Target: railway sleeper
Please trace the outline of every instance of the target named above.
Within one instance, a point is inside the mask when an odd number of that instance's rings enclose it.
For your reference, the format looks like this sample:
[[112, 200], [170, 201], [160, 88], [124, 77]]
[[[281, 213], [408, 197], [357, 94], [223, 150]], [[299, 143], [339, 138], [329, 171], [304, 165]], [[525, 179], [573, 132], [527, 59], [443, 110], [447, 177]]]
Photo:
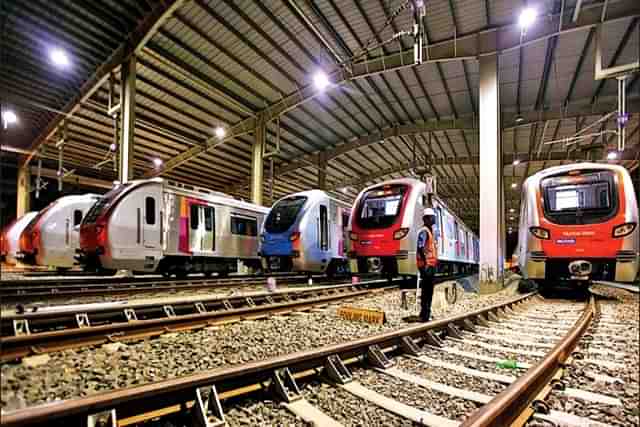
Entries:
[[[195, 393], [194, 405], [191, 409], [191, 413], [193, 425], [199, 427], [216, 427], [225, 426], [226, 423], [222, 407], [215, 385], [210, 385], [212, 386], [196, 388]], [[208, 391], [208, 397], [203, 400], [203, 392]]]
[[14, 335], [17, 336], [29, 335], [30, 334], [30, 330], [29, 323], [27, 319], [14, 319], [13, 321], [13, 325]]
[[302, 395], [296, 381], [288, 367], [274, 370], [272, 377], [272, 385], [273, 391], [278, 398], [287, 403], [293, 402], [302, 398]]
[[354, 380], [351, 373], [342, 360], [338, 355], [330, 355], [326, 360], [324, 366], [325, 371], [329, 379], [335, 383], [340, 384], [346, 384]]
[[381, 349], [378, 345], [370, 345], [367, 350], [367, 359], [368, 363], [377, 368], [382, 369], [386, 369], [392, 367], [394, 364], [386, 355]]
[[92, 427], [96, 426], [111, 427], [117, 427], [118, 425], [116, 413], [116, 409], [111, 409], [88, 415], [86, 419], [86, 423], [82, 427]]

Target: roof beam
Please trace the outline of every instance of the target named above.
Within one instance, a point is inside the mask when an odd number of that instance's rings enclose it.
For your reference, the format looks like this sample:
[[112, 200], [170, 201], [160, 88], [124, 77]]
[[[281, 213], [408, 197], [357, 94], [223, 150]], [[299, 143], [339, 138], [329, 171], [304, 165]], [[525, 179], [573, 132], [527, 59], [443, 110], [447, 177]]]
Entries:
[[[390, 168], [381, 170], [365, 176], [361, 176], [357, 179], [343, 182], [340, 187], [351, 186], [358, 187], [364, 185], [368, 182], [384, 177], [393, 173], [406, 171], [417, 166], [412, 162], [407, 162]], [[438, 157], [432, 157], [424, 163], [439, 165], [475, 165], [479, 164], [479, 156], [472, 156], [470, 157], [452, 157], [448, 158]], [[582, 151], [577, 150], [570, 153], [562, 152], [551, 152], [546, 160], [568, 160], [570, 161], [583, 159]], [[629, 160], [634, 160], [640, 153], [640, 144], [637, 144], [632, 147], [627, 149], [620, 154], [618, 161]], [[503, 155], [503, 164], [507, 165], [511, 164], [516, 157], [522, 162], [541, 162], [542, 160], [530, 159], [525, 155], [519, 155], [512, 153]], [[455, 180], [460, 180], [460, 178], [447, 178], [446, 182], [450, 179]], [[339, 187], [329, 188], [329, 191], [338, 189]]]
[[[167, 0], [155, 3], [154, 7], [147, 17], [140, 22], [132, 33], [127, 38], [109, 57], [104, 63], [99, 66], [93, 74], [82, 86], [76, 96], [67, 103], [62, 109], [63, 113], [56, 116], [31, 144], [30, 148], [33, 152], [56, 131], [57, 127], [64, 118], [77, 112], [83, 103], [90, 99], [95, 92], [106, 82], [111, 72], [132, 55], [138, 54], [154, 34], [183, 2], [185, 0]], [[22, 164], [28, 164], [34, 154], [26, 156]]]
[[[583, 6], [579, 19], [575, 22], [571, 22], [571, 14], [567, 11], [564, 16], [554, 15], [532, 28], [525, 39], [521, 40], [519, 31], [514, 31], [516, 23], [489, 29], [430, 44], [426, 48], [423, 57], [428, 58], [423, 64], [465, 59], [474, 60], [480, 56], [495, 53], [501, 53], [563, 34], [591, 28], [601, 23], [602, 4]], [[386, 55], [375, 57], [349, 64], [333, 71], [329, 76], [335, 87], [361, 78], [415, 66], [413, 49], [405, 49]], [[167, 162], [152, 175], [156, 176], [171, 170], [205, 151], [212, 149], [229, 140], [252, 131], [255, 127], [256, 116], [252, 116], [230, 127], [225, 139], [210, 138], [205, 143], [191, 148]], [[261, 111], [267, 122], [317, 97], [321, 93], [310, 84], [299, 89]], [[610, 23], [618, 20], [640, 15], [640, 4], [635, 0], [621, 0], [607, 6], [607, 18], [603, 23]], [[559, 22], [562, 17], [563, 29], [558, 32]]]
[[[75, 174], [71, 175], [62, 177], [64, 182], [69, 183], [97, 188], [110, 189], [113, 187], [113, 182], [105, 180], [89, 177], [81, 176]], [[56, 170], [52, 169], [45, 168], [41, 168], [40, 173], [41, 177], [55, 179], [59, 178]], [[31, 166], [31, 175], [37, 175], [39, 169], [35, 166]]]
[[[457, 130], [477, 130], [478, 123], [472, 116], [462, 118], [394, 126], [370, 133], [344, 142], [325, 151], [327, 160], [330, 160], [355, 149], [378, 143], [382, 140], [393, 137], [408, 136], [436, 131]], [[517, 113], [503, 113], [502, 121], [505, 125], [504, 130], [514, 126], [521, 127], [541, 122], [591, 115], [605, 114], [616, 108], [615, 104], [601, 104], [594, 106], [589, 106], [543, 111], [528, 111], [520, 114], [524, 121], [516, 122]], [[321, 155], [317, 152], [280, 166], [275, 169], [276, 175], [292, 172], [300, 168], [318, 164]], [[640, 113], [640, 98], [636, 97], [628, 101], [627, 110], [631, 113]]]

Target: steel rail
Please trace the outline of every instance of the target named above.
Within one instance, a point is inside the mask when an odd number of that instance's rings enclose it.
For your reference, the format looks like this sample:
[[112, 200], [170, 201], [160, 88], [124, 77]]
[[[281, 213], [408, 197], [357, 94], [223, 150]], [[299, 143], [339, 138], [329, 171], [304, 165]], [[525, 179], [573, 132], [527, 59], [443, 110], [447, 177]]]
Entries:
[[522, 376], [497, 395], [488, 403], [475, 411], [459, 427], [490, 427], [509, 426], [528, 408], [542, 390], [553, 378], [557, 370], [561, 368], [573, 351], [577, 344], [588, 328], [595, 313], [595, 301], [592, 295], [581, 316], [567, 333], [540, 362], [532, 367]]
[[160, 284], [168, 282], [188, 282], [211, 281], [238, 281], [264, 278], [273, 276], [277, 278], [296, 277], [306, 277], [300, 274], [290, 273], [273, 273], [268, 275], [259, 274], [233, 275], [226, 277], [215, 276], [208, 278], [201, 276], [192, 276], [182, 279], [168, 278], [161, 276], [154, 277], [144, 276], [136, 276], [132, 277], [120, 276], [98, 277], [89, 277], [75, 276], [67, 277], [63, 276], [38, 279], [16, 279], [2, 280], [3, 286], [0, 291], [7, 289], [14, 290], [19, 289], [32, 288], [36, 289], [40, 287], [49, 288], [55, 285], [62, 286], [104, 286], [116, 284], [127, 283], [135, 284], [140, 283], [156, 283]]
[[[232, 280], [226, 279], [202, 279], [132, 282], [127, 282], [104, 284], [87, 284], [59, 285], [52, 287], [42, 286], [6, 287], [0, 287], [0, 299], [4, 304], [29, 301], [40, 298], [63, 298], [89, 296], [124, 295], [172, 290], [188, 290], [242, 286], [260, 285], [264, 283], [264, 277], [254, 277]], [[303, 283], [307, 279], [306, 276], [285, 276], [278, 279], [283, 283], [289, 284], [297, 282]]]
[[35, 406], [3, 414], [0, 425], [8, 427], [39, 425], [72, 425], [86, 421], [87, 416], [105, 411], [115, 410], [119, 419], [122, 419], [176, 405], [184, 405], [195, 397], [195, 390], [201, 387], [214, 385], [221, 392], [257, 384], [269, 380], [276, 369], [287, 368], [294, 374], [321, 368], [328, 357], [336, 355], [345, 360], [364, 355], [370, 347], [376, 345], [382, 348], [400, 348], [404, 337], [415, 339], [424, 339], [429, 332], [446, 329], [453, 324], [465, 325], [465, 321], [485, 320], [484, 316], [503, 315], [505, 309], [518, 306], [531, 299], [534, 294], [526, 294], [508, 301], [473, 311], [430, 322], [343, 343], [324, 346], [316, 349], [292, 353], [263, 360], [204, 371], [199, 373], [124, 389], [118, 389], [90, 396]]
[[[78, 327], [39, 333], [0, 337], [0, 361], [16, 360], [34, 353], [42, 353], [105, 343], [118, 340], [135, 339], [158, 335], [171, 331], [194, 329], [251, 318], [263, 317], [267, 314], [277, 314], [306, 309], [340, 300], [348, 299], [394, 288], [397, 286], [387, 286], [382, 288], [364, 287], [368, 285], [349, 285], [338, 289], [332, 289], [334, 293], [324, 294], [327, 290], [308, 289], [300, 291], [294, 295], [300, 299], [288, 300], [260, 305], [252, 305], [247, 301], [245, 307], [233, 308], [229, 309], [223, 305], [220, 310], [181, 315], [165, 313], [165, 317], [143, 320], [131, 320], [111, 323], [103, 325]], [[379, 281], [385, 283], [385, 279]]]
[[358, 286], [382, 285], [389, 282], [385, 280], [361, 282], [357, 285], [345, 283], [330, 285], [319, 285], [307, 288], [282, 288], [273, 292], [263, 292], [241, 295], [218, 295], [214, 296], [196, 295], [186, 298], [177, 298], [169, 300], [145, 301], [126, 301], [52, 306], [46, 307], [41, 307], [36, 311], [26, 311], [22, 313], [5, 313], [0, 320], [1, 329], [0, 336], [9, 336], [14, 335], [6, 328], [11, 328], [14, 321], [27, 320], [29, 324], [31, 332], [35, 332], [34, 327], [38, 330], [45, 329], [47, 325], [75, 321], [76, 314], [86, 314], [91, 321], [104, 322], [113, 317], [123, 319], [123, 310], [133, 310], [138, 317], [149, 318], [156, 311], [162, 311], [163, 307], [170, 306], [177, 312], [184, 313], [188, 312], [197, 313], [199, 304], [208, 311], [217, 308], [245, 306], [249, 297], [255, 305], [267, 303], [277, 300], [294, 298], [305, 293], [314, 293], [333, 292]]

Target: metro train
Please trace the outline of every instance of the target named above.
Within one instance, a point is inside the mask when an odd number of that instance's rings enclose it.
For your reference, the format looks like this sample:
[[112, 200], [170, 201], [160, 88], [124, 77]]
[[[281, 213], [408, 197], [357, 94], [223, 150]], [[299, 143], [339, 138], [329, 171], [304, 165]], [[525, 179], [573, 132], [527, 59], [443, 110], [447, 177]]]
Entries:
[[93, 205], [101, 197], [96, 194], [88, 194], [84, 195], [71, 195], [62, 197], [51, 203], [34, 217], [20, 234], [18, 258], [22, 263], [30, 265], [51, 266], [63, 271], [73, 267], [75, 252], [79, 247], [79, 227], [84, 216]]
[[289, 195], [276, 201], [265, 221], [261, 235], [261, 256], [264, 269], [268, 271], [290, 271], [312, 273], [325, 273], [329, 276], [346, 273], [348, 268], [346, 230], [349, 218], [351, 206], [331, 197], [322, 190], [309, 190]]
[[593, 280], [624, 282], [634, 282], [640, 268], [640, 232], [638, 228], [638, 205], [637, 198], [629, 172], [622, 166], [607, 164], [580, 163], [548, 168], [531, 176], [523, 183], [517, 253], [519, 268], [524, 278], [535, 281], [547, 288], [551, 283], [575, 285]]
[[2, 254], [5, 262], [15, 265], [17, 262], [17, 255], [19, 248], [19, 239], [22, 232], [30, 222], [38, 213], [38, 211], [31, 211], [13, 221], [13, 222], [7, 225], [2, 233]]
[[225, 194], [202, 188], [178, 184], [157, 178], [146, 180], [136, 180], [117, 185], [92, 206], [82, 222], [80, 229], [80, 247], [76, 259], [88, 270], [129, 270], [134, 272], [155, 273], [183, 277], [190, 273], [218, 274], [224, 275], [236, 270], [239, 261], [249, 268], [260, 269], [258, 232], [269, 209], [235, 199]]
[[[351, 273], [379, 272], [386, 276], [417, 275], [416, 259], [418, 230], [423, 226], [422, 214], [425, 207], [429, 207], [429, 196], [426, 191], [426, 184], [416, 179], [406, 178], [391, 180], [365, 188], [358, 196], [354, 204], [349, 225], [350, 248], [349, 255]], [[463, 273], [476, 269], [479, 259], [479, 239], [438, 197], [432, 196], [431, 205], [436, 214], [433, 232], [437, 246], [438, 272], [445, 273]]]

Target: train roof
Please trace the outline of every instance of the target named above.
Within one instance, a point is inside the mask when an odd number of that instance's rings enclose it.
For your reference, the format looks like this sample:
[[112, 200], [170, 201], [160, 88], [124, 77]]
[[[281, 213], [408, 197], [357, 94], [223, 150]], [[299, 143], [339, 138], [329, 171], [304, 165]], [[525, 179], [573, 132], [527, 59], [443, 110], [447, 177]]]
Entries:
[[532, 182], [536, 182], [546, 177], [574, 170], [591, 170], [595, 169], [606, 170], [611, 170], [628, 174], [627, 168], [616, 164], [603, 163], [587, 162], [581, 162], [572, 164], [549, 167], [530, 176], [525, 180], [524, 185], [527, 186]]
[[308, 190], [289, 194], [280, 198], [274, 202], [274, 205], [281, 200], [291, 197], [298, 196], [305, 196], [312, 199], [319, 197], [326, 197], [331, 200], [344, 207], [351, 208], [351, 204], [340, 200], [330, 195], [326, 192], [322, 190], [316, 189], [311, 189], [313, 190]]
[[232, 196], [224, 193], [196, 186], [176, 182], [160, 178], [153, 178], [151, 179], [133, 180], [128, 182], [133, 185], [138, 186], [150, 182], [155, 182], [162, 185], [164, 190], [172, 192], [176, 194], [200, 199], [215, 203], [256, 211], [264, 213], [269, 213], [269, 208], [241, 200], [236, 199]]

